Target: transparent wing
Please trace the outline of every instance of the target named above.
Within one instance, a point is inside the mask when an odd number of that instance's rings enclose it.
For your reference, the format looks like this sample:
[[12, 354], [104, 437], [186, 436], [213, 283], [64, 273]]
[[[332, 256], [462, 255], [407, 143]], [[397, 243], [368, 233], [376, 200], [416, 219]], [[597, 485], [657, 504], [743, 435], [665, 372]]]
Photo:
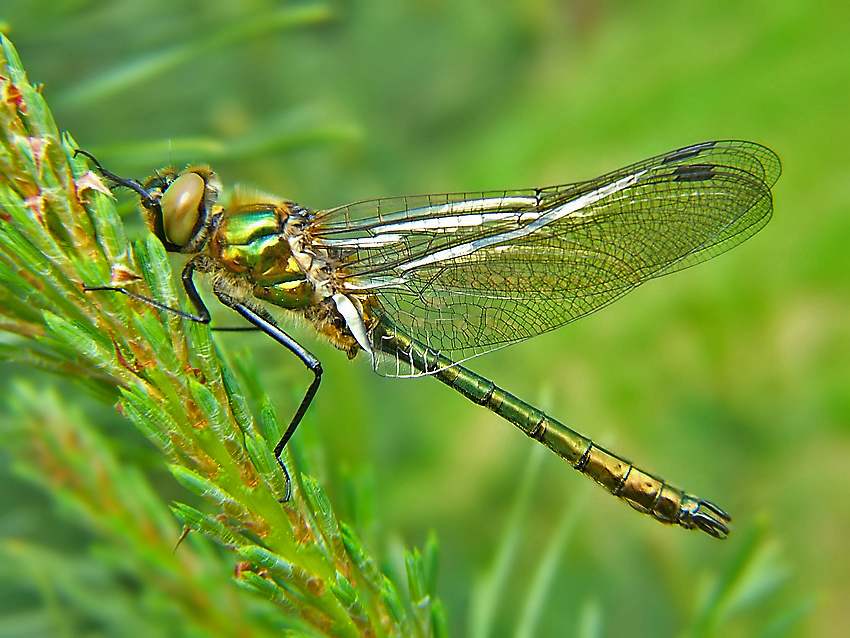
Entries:
[[[315, 246], [327, 251], [342, 268], [349, 291], [373, 294], [379, 305], [375, 319], [385, 318], [407, 335], [458, 362], [552, 329], [597, 310], [646, 280], [700, 263], [744, 241], [768, 222], [772, 209], [771, 188], [781, 173], [778, 157], [766, 147], [746, 141], [717, 141], [694, 145], [635, 164], [586, 182], [531, 190], [415, 196], [369, 200], [315, 214], [308, 232]], [[391, 377], [419, 374], [393, 359], [376, 360], [376, 370]]]

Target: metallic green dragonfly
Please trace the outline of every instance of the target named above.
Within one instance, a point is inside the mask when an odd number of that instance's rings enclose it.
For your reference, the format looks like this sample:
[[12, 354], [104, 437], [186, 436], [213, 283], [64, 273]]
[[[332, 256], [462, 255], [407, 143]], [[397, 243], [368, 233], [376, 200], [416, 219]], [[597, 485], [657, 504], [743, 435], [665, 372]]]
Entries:
[[666, 153], [585, 182], [527, 190], [429, 195], [375, 199], [313, 212], [289, 201], [237, 189], [226, 208], [217, 203], [221, 185], [210, 167], [194, 166], [181, 171], [165, 168], [144, 182], [118, 177], [86, 153], [104, 178], [138, 193], [148, 226], [168, 250], [190, 256], [181, 280], [197, 314], [189, 314], [138, 295], [123, 287], [104, 286], [87, 288], [121, 292], [194, 321], [209, 323], [210, 316], [193, 283], [194, 272], [209, 273], [217, 299], [294, 353], [315, 376], [274, 453], [279, 457], [318, 390], [323, 371], [319, 360], [281, 329], [263, 301], [301, 316], [350, 358], [364, 352], [378, 373], [394, 377], [430, 375], [512, 423], [636, 509], [660, 521], [725, 539], [731, 518], [715, 504], [692, 495], [639, 468], [459, 364], [465, 360], [558, 327], [593, 312], [646, 281], [700, 263], [744, 241], [767, 223], [773, 210], [771, 188], [781, 173], [779, 158], [769, 149], [748, 141], [709, 141]]

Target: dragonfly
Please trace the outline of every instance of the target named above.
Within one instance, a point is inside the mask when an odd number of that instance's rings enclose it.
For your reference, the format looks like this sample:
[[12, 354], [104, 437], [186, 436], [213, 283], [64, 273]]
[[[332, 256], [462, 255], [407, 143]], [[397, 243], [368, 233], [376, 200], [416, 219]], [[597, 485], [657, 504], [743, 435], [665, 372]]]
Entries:
[[389, 377], [431, 376], [511, 423], [635, 509], [663, 523], [701, 531], [721, 540], [729, 534], [730, 516], [714, 503], [686, 492], [635, 465], [461, 365], [469, 359], [559, 327], [602, 308], [646, 281], [701, 263], [743, 242], [767, 224], [773, 211], [772, 189], [782, 170], [776, 153], [752, 141], [726, 140], [699, 143], [653, 157], [587, 181], [543, 188], [378, 198], [314, 212], [291, 201], [236, 188], [226, 207], [218, 202], [222, 183], [209, 166], [161, 169], [144, 182], [117, 176], [84, 151], [102, 177], [137, 194], [148, 227], [168, 251], [189, 256], [181, 277], [193, 314], [134, 293], [128, 286], [89, 286], [86, 291], [116, 291], [195, 322], [210, 323], [211, 317], [192, 279], [197, 272], [211, 276], [213, 294], [224, 304], [293, 353], [314, 375], [274, 453], [285, 474], [281, 454], [317, 393], [323, 375], [320, 361], [280, 327], [272, 306], [300, 317], [350, 358], [367, 356], [376, 372]]

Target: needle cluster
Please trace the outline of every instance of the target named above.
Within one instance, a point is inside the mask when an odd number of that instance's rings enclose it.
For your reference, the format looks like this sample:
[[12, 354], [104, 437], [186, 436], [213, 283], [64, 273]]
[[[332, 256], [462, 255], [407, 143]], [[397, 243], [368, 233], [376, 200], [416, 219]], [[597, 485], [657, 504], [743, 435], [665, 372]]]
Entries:
[[[77, 146], [68, 134], [60, 135], [41, 93], [29, 83], [11, 44], [3, 37], [0, 64], [0, 331], [0, 357], [53, 370], [109, 401], [163, 451], [175, 479], [206, 502], [201, 509], [177, 503], [171, 509], [179, 522], [232, 552], [236, 583], [275, 603], [282, 613], [278, 626], [305, 635], [440, 635], [445, 628], [441, 607], [433, 596], [436, 544], [430, 542], [425, 554], [406, 553], [407, 583], [395, 584], [384, 574], [350, 527], [338, 520], [322, 487], [288, 459], [293, 495], [284, 503], [289, 488], [270, 448], [279, 439], [281, 428], [268, 397], [246, 395], [244, 380], [224, 363], [208, 328], [119, 294], [93, 294], [84, 290], [85, 285], [132, 285], [139, 294], [178, 308], [180, 302], [165, 249], [152, 235], [130, 243], [107, 187], [72, 153]], [[134, 527], [124, 550], [159, 556], [158, 581], [191, 588], [191, 579], [182, 578], [196, 543], [183, 544], [167, 559], [180, 532], [162, 516], [165, 506], [158, 502], [136, 473], [118, 463], [108, 445], [83, 418], [22, 418], [18, 421], [28, 434], [15, 439], [31, 474], [82, 509], [100, 530]], [[59, 399], [39, 399], [30, 391], [32, 401], [21, 403], [21, 415], [36, 407], [55, 415], [63, 413]], [[198, 597], [185, 590], [173, 600], [182, 601], [187, 617], [211, 618], [198, 612]], [[173, 570], [172, 578], [162, 578], [162, 569]]]

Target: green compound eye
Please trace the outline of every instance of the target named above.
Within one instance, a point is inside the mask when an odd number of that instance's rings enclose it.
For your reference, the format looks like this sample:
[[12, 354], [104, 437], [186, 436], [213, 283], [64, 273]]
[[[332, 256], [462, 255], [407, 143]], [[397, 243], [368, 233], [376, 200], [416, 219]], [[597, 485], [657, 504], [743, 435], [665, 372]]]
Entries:
[[193, 232], [196, 227], [200, 214], [199, 210], [205, 190], [205, 180], [195, 172], [189, 172], [180, 176], [167, 188], [160, 201], [166, 238], [176, 246], [186, 246], [192, 238]]

